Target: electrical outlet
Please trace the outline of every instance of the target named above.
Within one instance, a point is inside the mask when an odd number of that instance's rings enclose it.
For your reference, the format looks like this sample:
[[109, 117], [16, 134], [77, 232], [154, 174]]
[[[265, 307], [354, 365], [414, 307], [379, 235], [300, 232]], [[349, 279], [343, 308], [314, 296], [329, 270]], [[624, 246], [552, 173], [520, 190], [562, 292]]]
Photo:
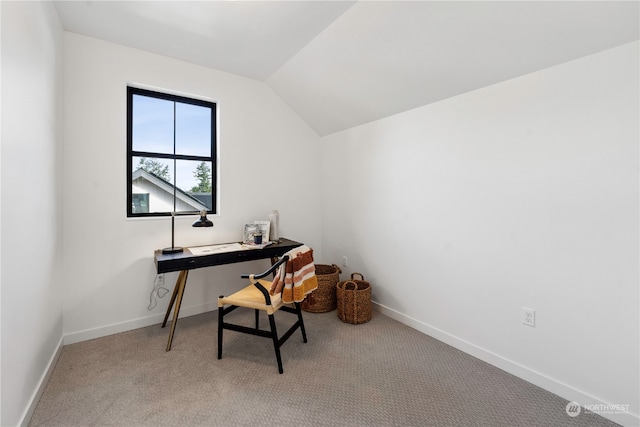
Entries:
[[345, 267], [349, 266], [348, 265], [348, 261], [347, 256], [343, 256], [342, 265]]
[[155, 284], [154, 282], [155, 287], [160, 287], [164, 285], [164, 274], [157, 274], [155, 280]]
[[535, 310], [530, 308], [524, 307], [522, 307], [522, 322], [523, 324], [528, 326], [535, 327]]

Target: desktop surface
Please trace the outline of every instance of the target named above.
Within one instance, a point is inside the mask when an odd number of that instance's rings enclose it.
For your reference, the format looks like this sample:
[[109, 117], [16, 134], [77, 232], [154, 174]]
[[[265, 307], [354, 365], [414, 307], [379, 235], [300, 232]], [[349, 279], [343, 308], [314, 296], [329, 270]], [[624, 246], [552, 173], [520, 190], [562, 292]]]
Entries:
[[245, 248], [238, 250], [202, 254], [200, 255], [193, 254], [188, 248], [184, 248], [183, 252], [172, 254], [163, 254], [161, 249], [155, 251], [154, 258], [158, 274], [176, 271], [181, 271], [226, 264], [255, 260], [269, 258], [275, 258], [281, 256], [290, 250], [302, 245], [303, 244], [286, 238], [281, 238], [279, 242], [273, 243], [262, 248]]

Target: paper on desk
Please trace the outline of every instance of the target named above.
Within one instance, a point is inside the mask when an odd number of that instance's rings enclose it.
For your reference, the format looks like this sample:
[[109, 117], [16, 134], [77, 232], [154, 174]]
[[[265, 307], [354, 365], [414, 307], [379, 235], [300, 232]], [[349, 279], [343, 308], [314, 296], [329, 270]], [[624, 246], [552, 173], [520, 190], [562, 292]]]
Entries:
[[229, 244], [224, 244], [205, 246], [192, 247], [188, 248], [191, 253], [196, 256], [230, 252], [244, 250], [245, 248], [239, 243], [227, 243]]
[[243, 249], [262, 249], [267, 246], [273, 243], [274, 242], [268, 241], [260, 244], [256, 244], [251, 242], [247, 242], [242, 244]]

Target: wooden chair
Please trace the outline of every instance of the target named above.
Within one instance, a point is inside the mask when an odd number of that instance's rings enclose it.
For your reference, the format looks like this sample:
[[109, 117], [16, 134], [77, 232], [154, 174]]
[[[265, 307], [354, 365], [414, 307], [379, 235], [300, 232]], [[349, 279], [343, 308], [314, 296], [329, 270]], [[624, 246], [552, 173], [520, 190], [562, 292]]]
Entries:
[[[280, 294], [271, 296], [269, 292], [271, 281], [263, 279], [276, 271], [279, 266], [287, 262], [289, 258], [286, 254], [269, 269], [257, 275], [244, 275], [240, 277], [249, 279], [250, 285], [228, 296], [219, 296], [218, 303], [218, 359], [222, 359], [223, 330], [226, 329], [272, 339], [275, 351], [279, 372], [283, 374], [283, 369], [280, 350], [283, 343], [299, 328], [302, 334], [303, 342], [307, 343], [307, 338], [300, 303], [294, 303], [290, 306], [283, 303]], [[234, 324], [225, 321], [225, 316], [239, 307], [255, 309], [255, 328]], [[297, 320], [282, 336], [278, 336], [274, 315], [279, 310], [297, 315]], [[260, 330], [259, 325], [259, 315], [260, 311], [266, 312], [269, 320], [270, 330]]]

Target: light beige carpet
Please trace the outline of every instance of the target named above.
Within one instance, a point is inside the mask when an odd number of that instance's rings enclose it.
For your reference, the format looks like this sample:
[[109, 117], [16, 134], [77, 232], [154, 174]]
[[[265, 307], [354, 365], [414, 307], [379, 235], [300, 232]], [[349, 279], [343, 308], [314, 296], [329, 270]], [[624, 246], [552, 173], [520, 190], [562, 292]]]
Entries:
[[[222, 360], [216, 358], [217, 311], [179, 320], [172, 350], [164, 352], [169, 330], [158, 325], [64, 347], [56, 367], [31, 420], [32, 426], [330, 426], [610, 426], [616, 425], [593, 413], [582, 413], [574, 419], [566, 414], [567, 401], [376, 312], [370, 323], [355, 325], [342, 323], [333, 312], [320, 314], [304, 313], [309, 342], [304, 345], [298, 331], [282, 348], [284, 374], [278, 374], [271, 340], [226, 330]], [[228, 316], [250, 325], [253, 314], [238, 310]], [[289, 313], [278, 313], [280, 319], [291, 320]]]

